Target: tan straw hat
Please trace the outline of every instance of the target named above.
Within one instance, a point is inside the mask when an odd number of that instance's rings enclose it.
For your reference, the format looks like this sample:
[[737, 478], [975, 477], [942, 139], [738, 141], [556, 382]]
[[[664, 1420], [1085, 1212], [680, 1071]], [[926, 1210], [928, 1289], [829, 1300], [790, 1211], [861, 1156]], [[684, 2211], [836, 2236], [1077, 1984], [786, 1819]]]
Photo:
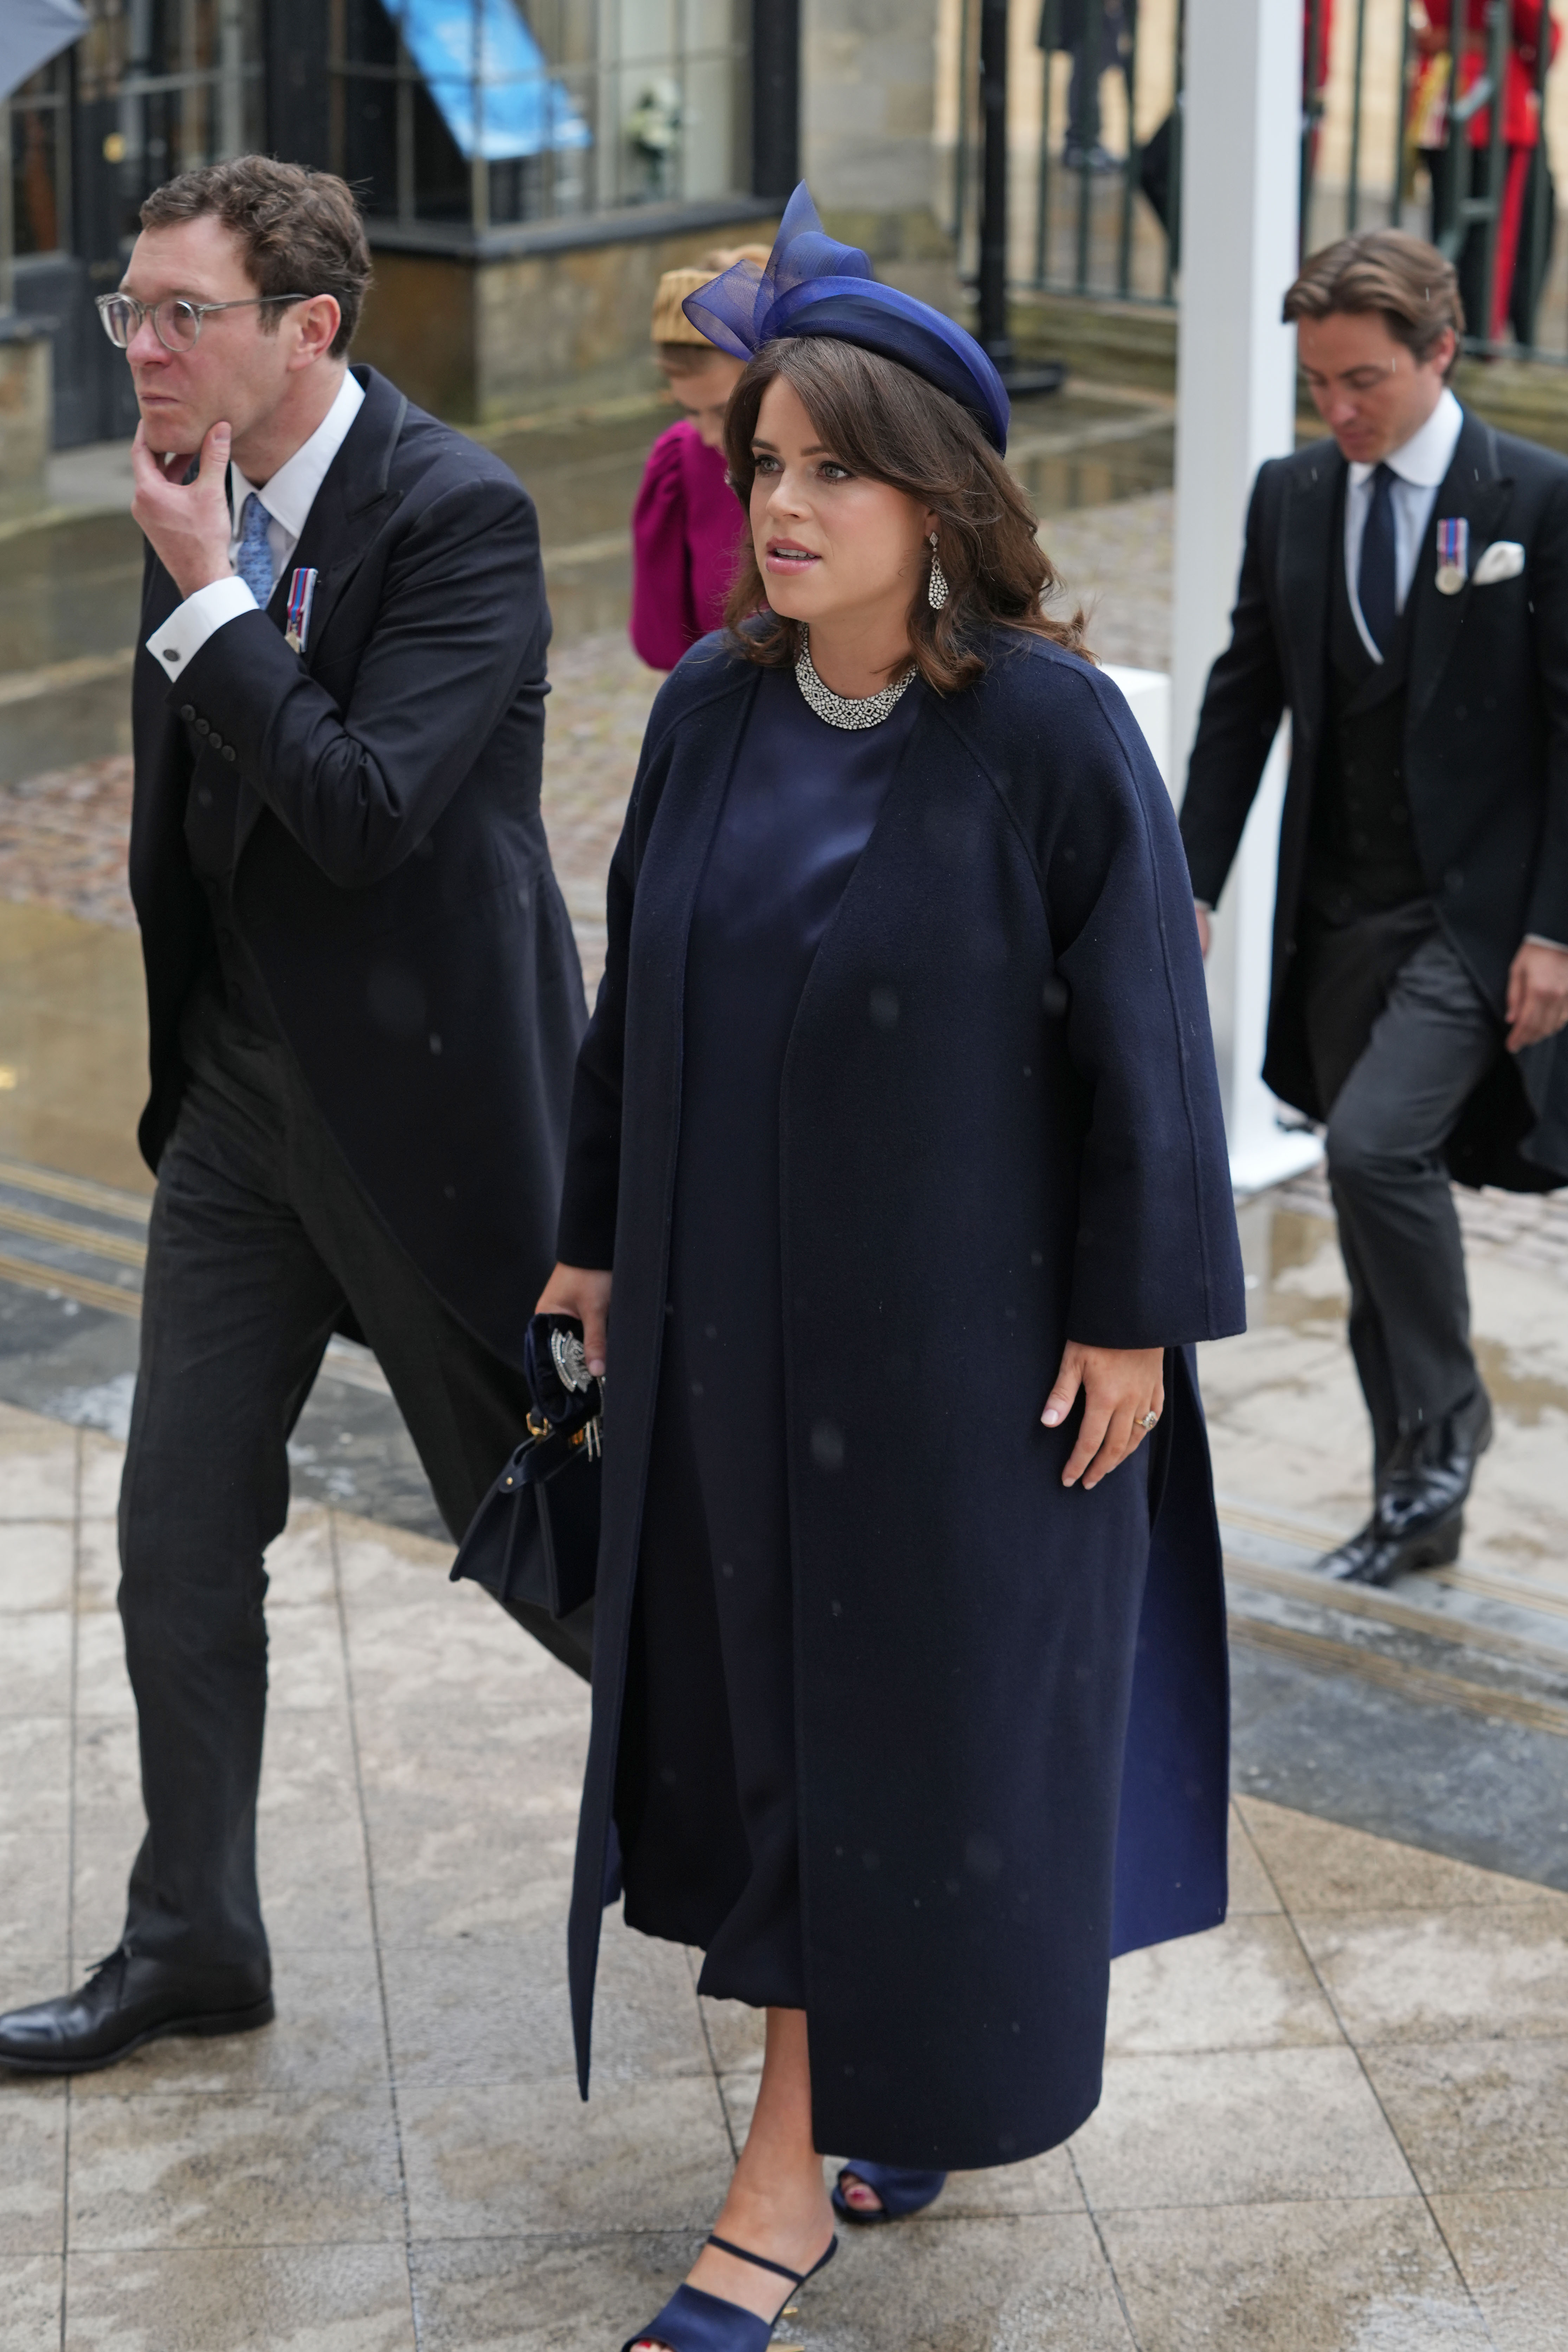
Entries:
[[759, 245], [731, 248], [715, 248], [703, 256], [701, 265], [666, 271], [660, 278], [654, 300], [651, 338], [655, 343], [675, 343], [713, 347], [683, 313], [681, 305], [685, 299], [740, 261], [749, 259], [763, 267], [768, 257], [769, 248]]

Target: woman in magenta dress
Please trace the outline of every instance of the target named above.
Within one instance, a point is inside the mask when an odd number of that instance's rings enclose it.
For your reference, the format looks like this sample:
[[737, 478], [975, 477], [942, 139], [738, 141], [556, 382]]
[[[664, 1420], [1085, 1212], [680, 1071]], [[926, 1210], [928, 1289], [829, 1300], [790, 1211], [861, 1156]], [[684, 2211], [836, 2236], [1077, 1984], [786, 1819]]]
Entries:
[[675, 401], [688, 413], [658, 436], [649, 453], [633, 513], [634, 570], [630, 636], [636, 652], [653, 669], [672, 670], [693, 643], [721, 625], [745, 521], [728, 478], [723, 446], [723, 415], [743, 363], [709, 342], [685, 316], [681, 301], [741, 259], [766, 262], [766, 247], [713, 250], [701, 267], [665, 272], [656, 296], [652, 330], [656, 357]]

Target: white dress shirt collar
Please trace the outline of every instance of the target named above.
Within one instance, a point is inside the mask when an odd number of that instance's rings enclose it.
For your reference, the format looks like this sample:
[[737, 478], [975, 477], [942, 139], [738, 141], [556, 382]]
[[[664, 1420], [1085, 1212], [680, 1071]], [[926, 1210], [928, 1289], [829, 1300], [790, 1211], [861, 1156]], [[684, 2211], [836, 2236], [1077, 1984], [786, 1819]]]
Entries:
[[260, 488], [247, 481], [237, 465], [231, 465], [231, 503], [236, 532], [240, 530], [247, 499], [254, 491], [289, 541], [298, 542], [320, 488], [353, 424], [364, 397], [363, 387], [347, 370], [329, 411], [315, 430]]
[[[1414, 435], [1383, 461], [1402, 479], [1415, 487], [1436, 489], [1448, 473], [1463, 425], [1464, 411], [1451, 389], [1445, 386], [1431, 415]], [[1376, 470], [1373, 464], [1352, 462], [1349, 480], [1359, 489]]]

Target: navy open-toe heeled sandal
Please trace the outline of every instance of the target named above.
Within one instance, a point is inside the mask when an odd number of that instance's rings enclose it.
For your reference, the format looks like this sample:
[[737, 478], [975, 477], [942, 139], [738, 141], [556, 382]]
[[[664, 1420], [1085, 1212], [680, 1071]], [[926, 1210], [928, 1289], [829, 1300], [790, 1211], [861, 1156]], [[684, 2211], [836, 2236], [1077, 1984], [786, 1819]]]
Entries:
[[[634, 2352], [637, 2346], [647, 2343], [665, 2347], [665, 2352], [766, 2352], [784, 2306], [768, 2321], [739, 2305], [683, 2283], [651, 2324], [628, 2338], [621, 2352]], [[834, 2235], [822, 2257], [804, 2274], [711, 2233], [705, 2242], [740, 2260], [785, 2278], [793, 2293], [823, 2270], [837, 2251], [838, 2239]]]
[[[873, 2225], [908, 2217], [926, 2208], [940, 2195], [948, 2177], [946, 2171], [919, 2170], [854, 2159], [841, 2168], [830, 2197], [833, 2206], [843, 2218], [857, 2225]], [[850, 2205], [843, 2191], [847, 2175], [862, 2183], [881, 2200], [880, 2210], [866, 2211]]]

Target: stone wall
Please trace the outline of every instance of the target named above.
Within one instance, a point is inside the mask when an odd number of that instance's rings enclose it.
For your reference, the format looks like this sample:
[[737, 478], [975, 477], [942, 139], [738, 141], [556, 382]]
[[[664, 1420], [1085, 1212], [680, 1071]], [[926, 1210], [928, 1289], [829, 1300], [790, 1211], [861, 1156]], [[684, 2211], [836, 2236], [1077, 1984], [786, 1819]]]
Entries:
[[804, 173], [824, 213], [884, 215], [899, 218], [930, 214], [932, 192], [932, 139], [938, 0], [805, 0], [803, 9], [802, 154]]
[[650, 322], [658, 278], [668, 269], [694, 266], [711, 247], [772, 243], [777, 214], [761, 220], [753, 216], [653, 239], [620, 240], [484, 264], [478, 291], [479, 418], [489, 423], [537, 404], [540, 387], [567, 383], [588, 387], [624, 378], [629, 366], [651, 366]]
[[803, 0], [802, 170], [830, 232], [868, 252], [880, 277], [959, 317], [968, 307], [954, 273], [951, 239], [938, 219], [933, 131], [937, 58], [938, 0]]
[[47, 332], [29, 320], [13, 316], [0, 319], [0, 520], [13, 520], [41, 509], [47, 502], [47, 466], [51, 442], [51, 345]]
[[558, 403], [566, 391], [579, 403], [645, 383], [654, 388], [649, 328], [655, 288], [664, 270], [693, 264], [712, 246], [771, 242], [778, 215], [752, 215], [654, 235], [606, 239], [553, 249], [493, 252], [473, 258], [382, 250], [374, 256], [375, 279], [354, 345], [354, 357], [378, 367], [420, 404], [455, 422], [490, 425]]

